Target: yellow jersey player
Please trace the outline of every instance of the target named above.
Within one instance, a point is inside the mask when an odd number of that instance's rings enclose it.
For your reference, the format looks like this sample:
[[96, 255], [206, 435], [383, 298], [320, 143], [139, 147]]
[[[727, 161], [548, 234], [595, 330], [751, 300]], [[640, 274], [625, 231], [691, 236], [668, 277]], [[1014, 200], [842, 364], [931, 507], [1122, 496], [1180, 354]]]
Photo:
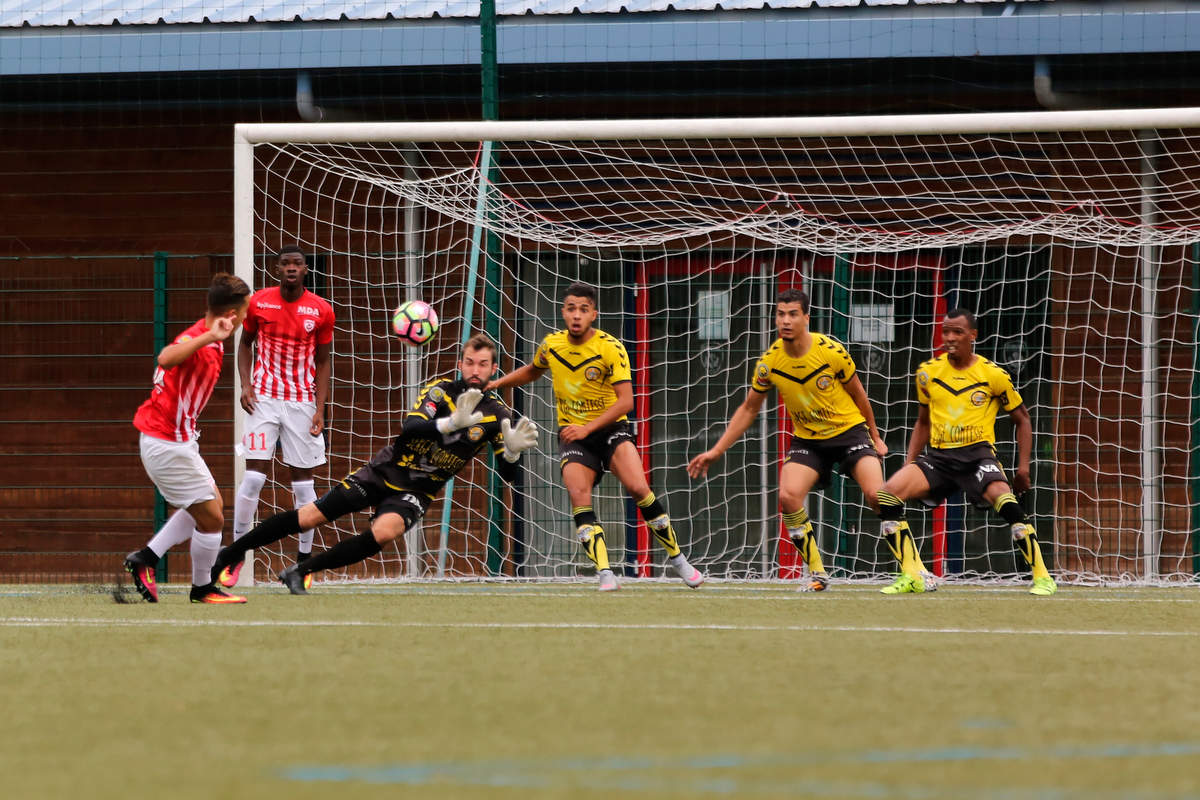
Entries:
[[827, 487], [835, 464], [845, 474], [852, 475], [861, 488], [868, 504], [878, 511], [876, 496], [883, 481], [881, 457], [887, 453], [853, 360], [843, 345], [830, 337], [810, 331], [809, 298], [803, 291], [788, 289], [778, 295], [774, 319], [779, 337], [757, 362], [747, 395], [715, 445], [690, 461], [686, 470], [693, 479], [707, 475], [710, 465], [743, 435], [756, 419], [768, 391], [775, 387], [784, 403], [793, 423], [793, 437], [780, 477], [780, 505], [787, 534], [808, 565], [810, 578], [804, 589], [824, 591], [829, 583], [803, 502], [813, 487]]
[[[886, 594], [918, 593], [932, 589], [904, 516], [904, 501], [915, 498], [935, 507], [960, 488], [972, 503], [991, 506], [1009, 525], [1016, 544], [1033, 572], [1032, 594], [1042, 596], [1054, 595], [1058, 587], [1044, 565], [1034, 528], [1014, 494], [1030, 489], [1031, 418], [1007, 372], [973, 351], [978, 332], [975, 314], [957, 307], [946, 314], [942, 329], [945, 353], [920, 365], [915, 376], [919, 413], [909, 441], [905, 466], [886, 481], [879, 493], [879, 510], [884, 538], [902, 568], [895, 582], [881, 591]], [[1002, 407], [1015, 424], [1018, 449], [1018, 464], [1011, 486], [995, 452], [995, 418]]]
[[592, 327], [599, 313], [595, 288], [575, 282], [564, 291], [562, 315], [566, 328], [546, 336], [538, 347], [532, 362], [488, 384], [488, 390], [524, 385], [550, 371], [556, 403], [562, 481], [569, 494], [577, 536], [586, 555], [597, 567], [600, 591], [613, 591], [620, 587], [608, 559], [604, 533], [592, 506], [592, 491], [606, 470], [613, 473], [636, 503], [649, 528], [668, 555], [670, 565], [689, 587], [699, 587], [705, 577], [689, 564], [678, 543], [669, 515], [649, 486], [627, 416], [634, 406], [630, 365], [626, 349], [619, 340]]

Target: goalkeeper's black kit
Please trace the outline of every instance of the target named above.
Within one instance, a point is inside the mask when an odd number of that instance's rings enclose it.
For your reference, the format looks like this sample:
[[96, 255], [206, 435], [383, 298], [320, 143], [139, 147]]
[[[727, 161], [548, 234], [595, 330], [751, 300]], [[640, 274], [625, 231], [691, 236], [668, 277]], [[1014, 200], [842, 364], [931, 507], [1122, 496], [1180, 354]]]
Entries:
[[[390, 490], [417, 491], [432, 497], [476, 455], [490, 443], [498, 457], [504, 452], [502, 421], [514, 422], [515, 414], [494, 391], [485, 392], [475, 411], [484, 415], [479, 424], [460, 429], [444, 435], [436, 429], [436, 420], [452, 415], [454, 399], [469, 387], [465, 381], [441, 378], [426, 385], [406, 418], [401, 433], [353, 475], [356, 480]], [[511, 483], [517, 472], [516, 464], [497, 457], [496, 470], [505, 481]]]

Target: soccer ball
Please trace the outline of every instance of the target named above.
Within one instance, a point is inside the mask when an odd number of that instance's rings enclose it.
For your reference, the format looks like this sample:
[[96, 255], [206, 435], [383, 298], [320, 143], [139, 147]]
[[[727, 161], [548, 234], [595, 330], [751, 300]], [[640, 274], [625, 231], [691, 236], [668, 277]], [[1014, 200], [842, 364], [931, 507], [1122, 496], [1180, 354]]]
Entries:
[[413, 300], [402, 303], [392, 314], [392, 329], [403, 343], [414, 346], [425, 345], [436, 333], [439, 326], [438, 315], [431, 305], [421, 300]]

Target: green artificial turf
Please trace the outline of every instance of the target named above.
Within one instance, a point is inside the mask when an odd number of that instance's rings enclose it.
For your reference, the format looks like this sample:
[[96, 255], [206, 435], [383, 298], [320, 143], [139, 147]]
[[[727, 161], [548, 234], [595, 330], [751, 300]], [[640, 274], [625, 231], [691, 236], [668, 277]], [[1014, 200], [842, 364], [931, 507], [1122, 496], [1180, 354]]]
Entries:
[[821, 797], [826, 798], [1168, 798], [1200, 795], [1200, 588], [1063, 588], [1055, 598], [1029, 597], [1021, 586], [947, 586], [935, 594], [884, 598], [875, 586], [838, 584], [823, 594], [798, 593], [786, 585], [710, 584], [695, 592], [673, 583], [627, 581], [621, 592], [602, 596], [589, 585], [465, 584], [317, 585], [308, 597], [292, 597], [275, 585], [252, 589], [246, 606], [192, 606], [181, 587], [165, 587], [160, 604], [116, 604], [105, 588], [11, 587], [0, 588], [0, 663], [7, 724], [0, 759], [6, 797], [357, 798]]

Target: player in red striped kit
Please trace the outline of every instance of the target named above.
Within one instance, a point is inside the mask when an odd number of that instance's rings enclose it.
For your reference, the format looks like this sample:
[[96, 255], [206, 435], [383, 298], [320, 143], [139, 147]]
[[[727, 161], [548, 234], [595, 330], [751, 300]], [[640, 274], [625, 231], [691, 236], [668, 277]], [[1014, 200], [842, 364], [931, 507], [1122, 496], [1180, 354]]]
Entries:
[[[303, 286], [309, 267], [299, 245], [289, 244], [278, 253], [276, 267], [280, 285], [262, 289], [252, 295], [238, 350], [237, 362], [242, 385], [240, 404], [249, 415], [241, 442], [246, 459], [246, 470], [235, 497], [233, 534], [235, 541], [252, 529], [259, 498], [278, 442], [284, 464], [288, 465], [296, 509], [316, 500], [312, 469], [325, 463], [324, 412], [330, 381], [330, 355], [335, 315], [329, 303]], [[306, 560], [312, 553], [313, 529], [306, 529], [299, 534], [297, 561]], [[241, 562], [221, 572], [217, 582], [226, 587], [236, 584]]]
[[124, 565], [140, 594], [149, 602], [157, 602], [158, 593], [154, 575], [159, 558], [173, 545], [191, 541], [192, 577], [191, 601], [198, 603], [244, 603], [246, 599], [222, 592], [211, 580], [210, 573], [220, 547], [224, 521], [222, 499], [211, 474], [199, 453], [197, 421], [219, 379], [224, 355], [224, 343], [242, 323], [247, 313], [250, 290], [244, 281], [225, 272], [213, 276], [208, 292], [206, 315], [182, 333], [158, 354], [151, 395], [139, 408], [132, 423], [140, 431], [139, 450], [146, 472], [168, 503], [178, 509], [150, 541], [147, 546], [126, 556]]

